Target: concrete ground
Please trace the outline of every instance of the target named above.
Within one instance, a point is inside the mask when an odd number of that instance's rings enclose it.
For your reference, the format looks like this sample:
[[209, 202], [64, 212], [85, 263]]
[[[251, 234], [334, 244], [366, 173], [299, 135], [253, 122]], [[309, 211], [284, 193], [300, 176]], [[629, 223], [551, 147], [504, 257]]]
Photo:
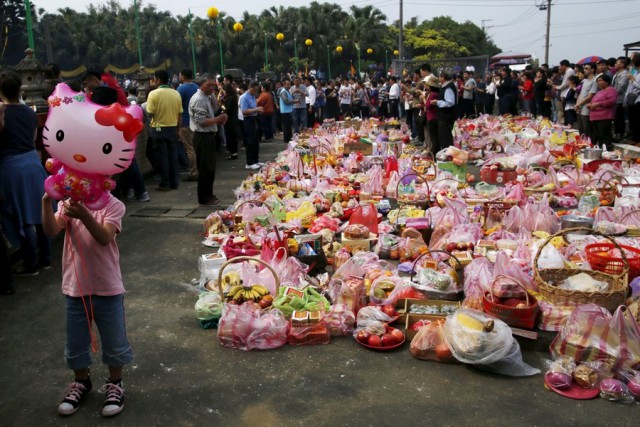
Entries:
[[[63, 362], [64, 328], [64, 301], [60, 291], [61, 238], [55, 239], [53, 268], [31, 278], [15, 278], [16, 295], [0, 298], [0, 426], [84, 426], [91, 425], [154, 426], [278, 426], [311, 425], [327, 426], [456, 425], [493, 426], [637, 425], [638, 405], [620, 405], [599, 399], [583, 402], [569, 400], [544, 389], [541, 375], [528, 378], [512, 378], [484, 373], [467, 366], [442, 364], [417, 360], [408, 352], [408, 345], [387, 353], [370, 351], [348, 337], [334, 338], [329, 345], [301, 347], [286, 346], [277, 350], [245, 352], [221, 347], [213, 330], [201, 330], [192, 309], [197, 298], [190, 281], [198, 277], [197, 256], [212, 251], [202, 245], [203, 219], [210, 211], [197, 206], [194, 183], [182, 182], [180, 190], [163, 193], [153, 190], [157, 183], [152, 177], [146, 181], [152, 199], [150, 203], [127, 202], [127, 214], [118, 241], [125, 284], [128, 332], [136, 358], [125, 370], [126, 409], [114, 419], [103, 419], [99, 414], [104, 397], [94, 392], [75, 415], [63, 419], [55, 412], [64, 389], [72, 377]], [[215, 193], [225, 202], [233, 202], [233, 190], [246, 175], [243, 150], [235, 163], [220, 159]], [[548, 352], [531, 350], [536, 346], [527, 344], [523, 359], [541, 370]], [[284, 145], [278, 141], [261, 146], [262, 160], [271, 159]], [[92, 368], [95, 390], [100, 387], [108, 371], [100, 362]]]

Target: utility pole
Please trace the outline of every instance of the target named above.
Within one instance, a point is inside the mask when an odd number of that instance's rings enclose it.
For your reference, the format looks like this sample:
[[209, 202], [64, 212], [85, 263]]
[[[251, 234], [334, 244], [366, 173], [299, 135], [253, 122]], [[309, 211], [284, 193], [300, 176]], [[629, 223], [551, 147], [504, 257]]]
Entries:
[[542, 11], [546, 10], [547, 14], [546, 29], [545, 54], [545, 63], [549, 64], [549, 58], [550, 36], [550, 30], [551, 8], [551, 0], [547, 0], [546, 4], [542, 4], [537, 7]]
[[398, 46], [399, 54], [399, 58], [400, 60], [404, 59], [403, 35], [403, 0], [400, 0], [399, 5], [400, 9], [399, 10], [399, 48]]
[[484, 33], [486, 38], [486, 30], [492, 27], [486, 27], [485, 24], [487, 22], [494, 21], [491, 19], [483, 19], [482, 21], [481, 19], [481, 24], [483, 32]]

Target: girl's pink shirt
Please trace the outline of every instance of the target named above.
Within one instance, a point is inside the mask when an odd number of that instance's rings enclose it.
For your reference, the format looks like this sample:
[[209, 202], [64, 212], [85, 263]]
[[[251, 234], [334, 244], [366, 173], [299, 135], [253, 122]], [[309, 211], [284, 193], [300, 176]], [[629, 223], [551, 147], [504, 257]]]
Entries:
[[[62, 283], [62, 293], [72, 297], [77, 297], [90, 295], [107, 296], [118, 295], [124, 293], [124, 289], [119, 262], [119, 251], [115, 238], [105, 246], [100, 245], [93, 237], [80, 220], [67, 217], [63, 213], [62, 202], [59, 202], [56, 217], [59, 225], [65, 229], [64, 247], [62, 261], [63, 278]], [[90, 211], [93, 217], [101, 224], [108, 223], [113, 225], [120, 234], [122, 219], [126, 210], [125, 205], [118, 199], [110, 195], [109, 201], [103, 209]]]

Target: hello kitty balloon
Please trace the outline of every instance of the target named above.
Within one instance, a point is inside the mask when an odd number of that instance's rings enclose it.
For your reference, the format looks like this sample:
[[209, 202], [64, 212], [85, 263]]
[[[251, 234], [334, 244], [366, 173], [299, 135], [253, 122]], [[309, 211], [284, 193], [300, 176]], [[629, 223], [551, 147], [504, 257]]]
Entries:
[[46, 168], [52, 175], [45, 180], [45, 190], [53, 199], [60, 200], [67, 198], [83, 202], [89, 209], [98, 210], [105, 206], [109, 197], [108, 192], [115, 188], [115, 183], [109, 176], [123, 171], [130, 165], [135, 155], [136, 137], [143, 128], [141, 107], [135, 106], [124, 107], [117, 103], [107, 107], [90, 102], [83, 93], [73, 91], [68, 85], [62, 83], [57, 85], [52, 95], [48, 98], [49, 110], [43, 133], [44, 146], [52, 158], [47, 160]]

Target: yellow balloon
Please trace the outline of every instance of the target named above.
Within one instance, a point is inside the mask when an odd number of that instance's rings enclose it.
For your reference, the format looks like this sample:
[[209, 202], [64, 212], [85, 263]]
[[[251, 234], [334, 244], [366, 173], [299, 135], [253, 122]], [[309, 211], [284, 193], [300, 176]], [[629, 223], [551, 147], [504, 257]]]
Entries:
[[237, 22], [233, 25], [233, 29], [235, 32], [239, 32], [243, 31], [243, 25], [241, 23]]
[[283, 33], [279, 33], [276, 35], [276, 39], [279, 41], [285, 40], [284, 39], [285, 37]]
[[393, 54], [395, 55], [399, 55], [399, 50], [394, 50]]
[[207, 11], [207, 17], [210, 19], [215, 19], [219, 15], [219, 11], [218, 9], [214, 7], [210, 7]]
[[313, 42], [311, 39], [306, 39], [305, 41], [305, 45], [308, 46], [312, 46]]
[[367, 54], [371, 54], [373, 53], [373, 49], [369, 48], [368, 50], [367, 48]]
[[341, 53], [343, 51], [343, 47], [339, 45], [336, 47], [336, 51], [339, 53]]

